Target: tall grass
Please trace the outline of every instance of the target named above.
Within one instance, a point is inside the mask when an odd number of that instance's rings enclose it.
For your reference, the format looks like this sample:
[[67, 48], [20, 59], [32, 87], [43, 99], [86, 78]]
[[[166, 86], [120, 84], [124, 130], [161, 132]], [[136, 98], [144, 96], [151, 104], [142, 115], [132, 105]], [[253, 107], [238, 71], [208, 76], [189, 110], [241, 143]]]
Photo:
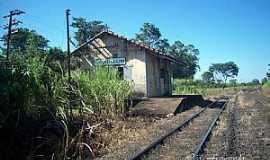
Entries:
[[202, 84], [199, 80], [187, 79], [174, 79], [173, 82], [173, 94], [183, 94], [181, 95], [190, 94], [197, 94], [206, 95], [206, 89], [207, 87]]
[[125, 103], [127, 99], [129, 99], [132, 94], [132, 85], [129, 81], [121, 80], [116, 69], [112, 68], [104, 67], [97, 67], [94, 71], [90, 72], [86, 72], [78, 70], [73, 72], [73, 79], [77, 82], [79, 90], [80, 90], [85, 101], [86, 106], [92, 110], [97, 114], [99, 114], [111, 117], [124, 116], [127, 109]]
[[[13, 54], [11, 58], [13, 64], [7, 69], [0, 69], [0, 102], [1, 106], [0, 115], [0, 132], [7, 135], [4, 139], [1, 138], [0, 150], [3, 150], [0, 154], [0, 159], [15, 159], [19, 157], [25, 159], [34, 159], [38, 156], [42, 159], [82, 159], [86, 155], [94, 157], [94, 152], [92, 148], [95, 122], [92, 122], [93, 116], [99, 117], [110, 118], [123, 117], [127, 109], [125, 104], [126, 100], [132, 95], [132, 86], [128, 81], [121, 80], [116, 70], [112, 68], [97, 68], [91, 71], [84, 71], [78, 70], [72, 71], [72, 83], [68, 85], [67, 76], [64, 76], [62, 66], [56, 61], [53, 66], [59, 69], [53, 68], [49, 63], [47, 54], [34, 51], [25, 55], [17, 55]], [[69, 107], [76, 113], [80, 113], [72, 116], [69, 111]]]

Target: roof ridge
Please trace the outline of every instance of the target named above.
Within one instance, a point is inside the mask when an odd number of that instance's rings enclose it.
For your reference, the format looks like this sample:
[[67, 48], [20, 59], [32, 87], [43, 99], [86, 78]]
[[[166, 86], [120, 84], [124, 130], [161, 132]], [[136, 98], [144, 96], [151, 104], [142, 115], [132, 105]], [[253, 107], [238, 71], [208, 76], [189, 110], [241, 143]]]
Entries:
[[126, 40], [131, 43], [142, 48], [147, 49], [160, 55], [161, 56], [165, 56], [167, 57], [176, 60], [171, 56], [169, 55], [164, 53], [159, 50], [143, 44], [140, 44], [133, 39], [129, 39], [126, 37], [112, 31], [108, 29], [104, 30], [101, 31], [101, 32], [97, 34], [89, 40], [86, 42], [82, 44], [74, 50], [71, 52], [73, 53], [80, 49], [81, 48], [89, 43], [91, 43], [93, 40], [106, 33], [116, 37], [119, 38]]
[[129, 39], [126, 37], [121, 35], [110, 30], [104, 30], [104, 32], [106, 32], [115, 36], [117, 36], [117, 37], [126, 39], [131, 42], [143, 47], [151, 50], [155, 52], [159, 52], [157, 53], [164, 55], [168, 55], [166, 54], [160, 50], [158, 49], [156, 49], [152, 47], [142, 44], [141, 44], [137, 42], [135, 42], [137, 41], [133, 39]]

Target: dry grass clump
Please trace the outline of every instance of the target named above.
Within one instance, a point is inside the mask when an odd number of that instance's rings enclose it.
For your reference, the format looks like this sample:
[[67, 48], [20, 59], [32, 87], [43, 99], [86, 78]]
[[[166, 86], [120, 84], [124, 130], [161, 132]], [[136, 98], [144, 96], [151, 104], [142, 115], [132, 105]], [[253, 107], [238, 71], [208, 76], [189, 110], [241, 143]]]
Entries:
[[107, 130], [106, 130], [101, 134], [103, 139], [104, 139], [104, 143], [106, 146], [106, 150], [107, 152], [111, 152], [117, 150], [128, 143], [129, 142], [134, 140], [141, 136], [139, 131], [137, 130], [145, 130], [145, 128], [152, 124], [151, 121], [152, 120], [145, 120], [138, 118], [126, 118], [125, 121], [112, 121], [112, 124], [111, 129]]

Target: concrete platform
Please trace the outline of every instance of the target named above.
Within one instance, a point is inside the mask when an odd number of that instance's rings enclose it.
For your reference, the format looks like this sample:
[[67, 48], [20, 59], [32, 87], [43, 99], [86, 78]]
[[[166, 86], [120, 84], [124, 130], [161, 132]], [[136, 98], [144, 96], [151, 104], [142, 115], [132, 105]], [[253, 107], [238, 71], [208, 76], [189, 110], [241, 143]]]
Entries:
[[146, 98], [141, 100], [135, 105], [130, 109], [129, 115], [134, 116], [150, 116], [161, 117], [165, 117], [169, 115], [174, 115], [181, 112], [185, 110], [193, 107], [196, 105], [201, 105], [203, 101], [203, 99], [201, 95], [173, 95], [175, 96], [166, 97], [162, 97]]

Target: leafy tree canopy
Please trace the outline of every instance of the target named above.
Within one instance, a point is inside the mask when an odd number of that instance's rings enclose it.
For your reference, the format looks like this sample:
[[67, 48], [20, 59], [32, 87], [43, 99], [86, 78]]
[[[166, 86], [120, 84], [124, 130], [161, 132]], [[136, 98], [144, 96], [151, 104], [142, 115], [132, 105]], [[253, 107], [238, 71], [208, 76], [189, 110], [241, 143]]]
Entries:
[[254, 79], [250, 82], [255, 85], [261, 84], [260, 83], [260, 81], [258, 79]]
[[212, 72], [206, 71], [201, 75], [202, 77], [203, 82], [207, 84], [211, 84], [214, 83], [214, 76]]
[[263, 84], [267, 83], [268, 80], [265, 76], [261, 81], [262, 85]]
[[160, 39], [160, 40], [156, 42], [155, 47], [155, 48], [159, 50], [163, 53], [165, 53], [165, 54], [170, 52], [170, 45], [168, 39]]
[[75, 33], [75, 37], [74, 37], [77, 42], [78, 47], [79, 46], [84, 43], [86, 42], [97, 34], [104, 30], [110, 29], [109, 28], [109, 27], [101, 21], [95, 21], [97, 20], [92, 21], [88, 21], [84, 18], [80, 17], [76, 18], [73, 18], [73, 21], [71, 25], [74, 29], [76, 29]]
[[146, 45], [153, 48], [157, 49], [166, 54], [170, 54], [172, 56], [182, 65], [177, 64], [173, 64], [172, 69], [174, 78], [193, 78], [193, 76], [196, 72], [199, 67], [198, 63], [199, 59], [198, 57], [199, 53], [199, 50], [197, 49], [192, 45], [185, 45], [180, 41], [175, 41], [174, 44], [170, 45], [169, 40], [165, 38], [162, 38], [162, 33], [161, 35], [160, 29], [153, 24], [149, 23], [144, 23], [142, 27], [141, 26], [140, 31], [137, 35], [136, 33], [135, 39], [138, 43]]
[[144, 23], [142, 27], [141, 26], [140, 30], [138, 34], [137, 33], [135, 39], [138, 43], [149, 46], [149, 47], [156, 48], [156, 46], [161, 37], [162, 36], [160, 31], [158, 27], [157, 28], [154, 24], [148, 23]]
[[239, 71], [239, 70], [238, 66], [233, 62], [231, 61], [224, 63], [217, 63], [213, 64], [209, 67], [209, 71], [213, 73], [216, 77], [215, 76], [216, 80], [220, 79], [218, 80], [222, 79], [225, 84], [226, 84], [227, 79], [229, 78], [233, 78], [237, 76]]
[[62, 74], [64, 73], [65, 65], [65, 61], [66, 55], [60, 48], [54, 47], [49, 49], [46, 57], [45, 64], [47, 64], [51, 69], [57, 73], [61, 73]]
[[[266, 73], [266, 77], [267, 77], [269, 81], [270, 79], [270, 68], [269, 70], [268, 68], [269, 72]], [[267, 65], [270, 67], [270, 64]]]
[[229, 84], [233, 86], [236, 86], [237, 84], [237, 79], [231, 79], [230, 81], [229, 79]]
[[175, 41], [173, 45], [170, 48], [170, 55], [171, 55], [182, 65], [177, 64], [173, 64], [173, 77], [176, 78], [193, 78], [193, 77], [196, 72], [198, 68], [199, 70], [199, 64], [198, 66], [199, 60], [198, 56], [199, 54], [199, 50], [197, 49], [192, 45], [185, 45], [180, 41]]
[[196, 72], [199, 67], [198, 63], [199, 59], [198, 57], [199, 53], [199, 50], [194, 47], [194, 45], [185, 45], [180, 41], [175, 41], [174, 44], [170, 45], [169, 40], [165, 38], [162, 38], [162, 33], [161, 35], [160, 29], [153, 24], [149, 23], [144, 23], [139, 32], [135, 36], [135, 41], [136, 41], [141, 44], [154, 48], [159, 50], [165, 54], [169, 54], [175, 58], [181, 65], [177, 64], [173, 64], [172, 69], [174, 78], [193, 78], [193, 76]]
[[[39, 49], [44, 50], [48, 47], [48, 43], [49, 41], [44, 37], [36, 32], [36, 31], [25, 28], [19, 28], [17, 32], [13, 33], [10, 40], [10, 47], [11, 51], [21, 51], [21, 53], [24, 53], [26, 50], [31, 40], [31, 45], [33, 45], [32, 47]], [[2, 36], [2, 39], [4, 39], [4, 46], [6, 46], [7, 42], [7, 36], [6, 34]]]

